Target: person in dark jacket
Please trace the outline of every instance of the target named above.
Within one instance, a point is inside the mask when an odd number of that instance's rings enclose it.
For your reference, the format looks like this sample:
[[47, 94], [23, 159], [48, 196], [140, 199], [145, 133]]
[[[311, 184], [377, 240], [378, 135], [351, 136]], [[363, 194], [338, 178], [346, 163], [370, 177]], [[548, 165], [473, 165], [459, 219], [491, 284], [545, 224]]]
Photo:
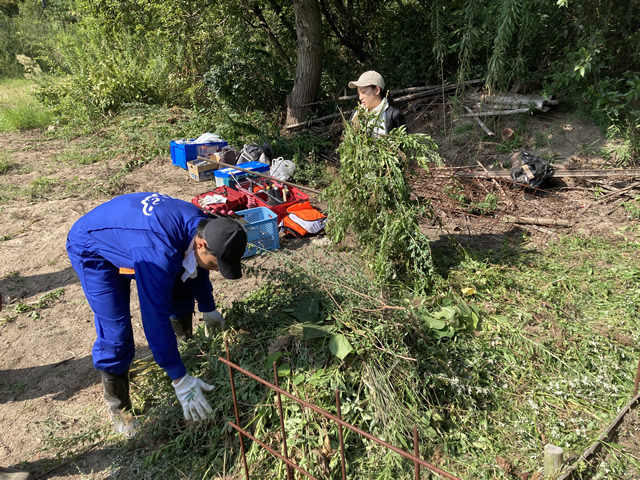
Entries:
[[[376, 124], [373, 128], [373, 133], [381, 135], [390, 133], [392, 130], [401, 126], [406, 126], [405, 118], [400, 110], [390, 104], [388, 99], [383, 77], [378, 72], [372, 71], [367, 71], [362, 74], [359, 79], [348, 84], [349, 88], [357, 88], [361, 106], [375, 118]], [[351, 118], [352, 123], [357, 118], [358, 113], [357, 110]]]
[[79, 277], [84, 293], [93, 312], [97, 336], [92, 351], [94, 367], [102, 373], [105, 399], [116, 431], [130, 435], [135, 433], [129, 393], [129, 368], [134, 356], [134, 343], [130, 311], [130, 285], [133, 278], [136, 282], [144, 332], [155, 360], [171, 377], [186, 420], [203, 420], [212, 410], [202, 393], [214, 388], [200, 379], [188, 375], [180, 356], [176, 339], [184, 340], [190, 335], [195, 298], [207, 327], [224, 326], [224, 320], [216, 308], [209, 276], [209, 270], [219, 270], [224, 278], [235, 279], [242, 277], [241, 260], [246, 248], [247, 235], [240, 224], [228, 217], [211, 218], [194, 204], [159, 193], [147, 192], [121, 195], [95, 208], [76, 221], [68, 235], [66, 247], [72, 265]]

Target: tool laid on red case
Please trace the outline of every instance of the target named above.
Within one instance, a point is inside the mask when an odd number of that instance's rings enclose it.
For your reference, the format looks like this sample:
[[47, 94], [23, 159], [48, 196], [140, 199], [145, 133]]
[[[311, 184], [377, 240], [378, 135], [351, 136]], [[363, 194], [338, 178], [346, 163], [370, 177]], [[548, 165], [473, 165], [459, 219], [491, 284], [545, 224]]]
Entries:
[[279, 223], [287, 214], [287, 208], [301, 201], [309, 200], [310, 197], [297, 188], [262, 178], [249, 178], [249, 179], [236, 185], [236, 188], [247, 196], [247, 208], [264, 207], [268, 208], [277, 214]]

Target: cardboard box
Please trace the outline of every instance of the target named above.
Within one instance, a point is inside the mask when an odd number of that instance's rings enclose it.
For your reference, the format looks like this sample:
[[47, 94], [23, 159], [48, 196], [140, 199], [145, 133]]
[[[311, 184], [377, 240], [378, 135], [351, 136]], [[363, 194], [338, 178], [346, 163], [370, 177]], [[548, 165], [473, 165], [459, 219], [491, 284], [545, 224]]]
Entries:
[[191, 178], [197, 181], [203, 181], [214, 180], [214, 172], [217, 171], [217, 166], [206, 161], [207, 160], [197, 159], [196, 160], [188, 161], [187, 164], [187, 169]]

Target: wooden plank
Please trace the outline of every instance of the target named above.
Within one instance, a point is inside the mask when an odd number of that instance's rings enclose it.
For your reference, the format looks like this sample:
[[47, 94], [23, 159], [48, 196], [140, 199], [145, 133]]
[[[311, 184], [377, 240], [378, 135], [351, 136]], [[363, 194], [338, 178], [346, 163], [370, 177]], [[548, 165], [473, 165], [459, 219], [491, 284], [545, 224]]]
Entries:
[[569, 467], [563, 474], [558, 477], [558, 480], [571, 480], [577, 471], [580, 464], [586, 461], [595, 453], [601, 449], [602, 445], [602, 441], [607, 441], [612, 431], [617, 427], [624, 417], [637, 402], [640, 397], [639, 395], [635, 395], [623, 408], [617, 416], [605, 430], [605, 431], [598, 435], [597, 440], [586, 450], [583, 453], [574, 464]]
[[[475, 117], [476, 122], [477, 122], [484, 131], [490, 136], [495, 136], [495, 133], [489, 129], [485, 123], [477, 117]], [[465, 106], [465, 110], [466, 110], [471, 113], [473, 113], [473, 112], [469, 107]]]

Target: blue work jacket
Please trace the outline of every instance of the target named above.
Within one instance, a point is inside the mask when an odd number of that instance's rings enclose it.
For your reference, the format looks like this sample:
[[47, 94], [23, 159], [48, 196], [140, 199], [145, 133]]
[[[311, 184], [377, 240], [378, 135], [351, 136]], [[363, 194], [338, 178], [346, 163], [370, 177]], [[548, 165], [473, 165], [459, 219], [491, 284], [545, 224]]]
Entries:
[[[198, 223], [208, 215], [191, 203], [158, 193], [146, 192], [119, 196], [93, 209], [76, 222], [69, 233], [68, 248], [81, 257], [103, 258], [124, 274], [132, 274], [136, 281], [144, 330], [148, 343], [157, 363], [174, 379], [184, 376], [186, 372], [176, 345], [175, 335], [168, 318], [174, 309], [172, 298], [175, 286], [183, 282], [180, 278], [184, 270], [182, 264], [186, 252], [195, 236]], [[192, 279], [187, 279], [181, 287], [188, 286], [202, 313], [216, 309], [208, 270], [198, 267], [198, 275]]]

